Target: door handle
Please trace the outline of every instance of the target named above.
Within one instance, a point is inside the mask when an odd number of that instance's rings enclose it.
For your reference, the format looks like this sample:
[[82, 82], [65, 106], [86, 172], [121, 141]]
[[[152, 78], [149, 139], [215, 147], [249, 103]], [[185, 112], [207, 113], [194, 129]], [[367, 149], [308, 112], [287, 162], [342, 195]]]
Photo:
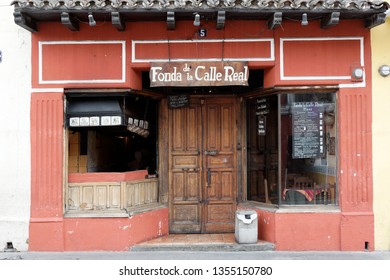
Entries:
[[208, 168], [207, 173], [207, 187], [211, 187], [211, 170], [212, 169]]
[[219, 151], [217, 150], [211, 150], [207, 151], [207, 150], [203, 153], [206, 155], [218, 155], [219, 153]]
[[182, 168], [182, 171], [189, 171], [192, 172], [190, 171], [194, 172], [195, 171], [199, 171], [199, 168]]

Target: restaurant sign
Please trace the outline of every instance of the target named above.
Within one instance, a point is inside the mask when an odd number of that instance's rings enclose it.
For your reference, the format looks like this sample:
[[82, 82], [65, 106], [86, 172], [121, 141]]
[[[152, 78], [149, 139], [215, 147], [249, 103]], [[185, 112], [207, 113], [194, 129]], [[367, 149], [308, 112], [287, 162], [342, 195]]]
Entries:
[[152, 63], [150, 70], [150, 87], [160, 87], [164, 86], [175, 87], [214, 86], [233, 86], [231, 85], [247, 86], [248, 82], [249, 70], [246, 62], [183, 62], [181, 63], [175, 62], [169, 63]]

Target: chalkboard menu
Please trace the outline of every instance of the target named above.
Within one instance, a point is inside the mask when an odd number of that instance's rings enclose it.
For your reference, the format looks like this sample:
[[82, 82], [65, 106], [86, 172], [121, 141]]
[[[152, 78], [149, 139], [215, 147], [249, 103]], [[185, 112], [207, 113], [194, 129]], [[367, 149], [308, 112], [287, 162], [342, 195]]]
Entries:
[[174, 96], [168, 96], [168, 104], [169, 108], [178, 108], [185, 107], [189, 105], [189, 102], [188, 95], [176, 95]]
[[292, 146], [292, 158], [319, 158], [324, 156], [324, 128], [323, 119], [324, 115], [323, 110], [323, 104], [316, 102], [292, 102], [292, 129], [293, 133]]

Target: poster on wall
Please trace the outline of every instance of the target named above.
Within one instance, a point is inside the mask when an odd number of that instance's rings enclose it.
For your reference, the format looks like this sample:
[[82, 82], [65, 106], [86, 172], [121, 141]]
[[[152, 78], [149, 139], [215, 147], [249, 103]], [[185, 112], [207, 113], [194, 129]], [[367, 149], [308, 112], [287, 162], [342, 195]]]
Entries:
[[324, 124], [323, 119], [324, 115], [323, 110], [323, 104], [316, 102], [292, 102], [292, 129], [293, 133], [292, 142], [292, 158], [319, 158], [323, 157], [325, 152], [324, 143]]

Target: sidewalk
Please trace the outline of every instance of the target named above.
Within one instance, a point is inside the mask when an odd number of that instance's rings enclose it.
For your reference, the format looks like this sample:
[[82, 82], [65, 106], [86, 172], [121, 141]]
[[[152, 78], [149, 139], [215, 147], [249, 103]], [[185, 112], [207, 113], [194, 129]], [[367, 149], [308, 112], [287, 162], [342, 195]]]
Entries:
[[390, 251], [360, 252], [314, 252], [310, 251], [292, 252], [269, 251], [257, 252], [244, 251], [240, 252], [204, 251], [137, 251], [113, 252], [100, 251], [96, 252], [0, 252], [0, 260], [390, 260]]

